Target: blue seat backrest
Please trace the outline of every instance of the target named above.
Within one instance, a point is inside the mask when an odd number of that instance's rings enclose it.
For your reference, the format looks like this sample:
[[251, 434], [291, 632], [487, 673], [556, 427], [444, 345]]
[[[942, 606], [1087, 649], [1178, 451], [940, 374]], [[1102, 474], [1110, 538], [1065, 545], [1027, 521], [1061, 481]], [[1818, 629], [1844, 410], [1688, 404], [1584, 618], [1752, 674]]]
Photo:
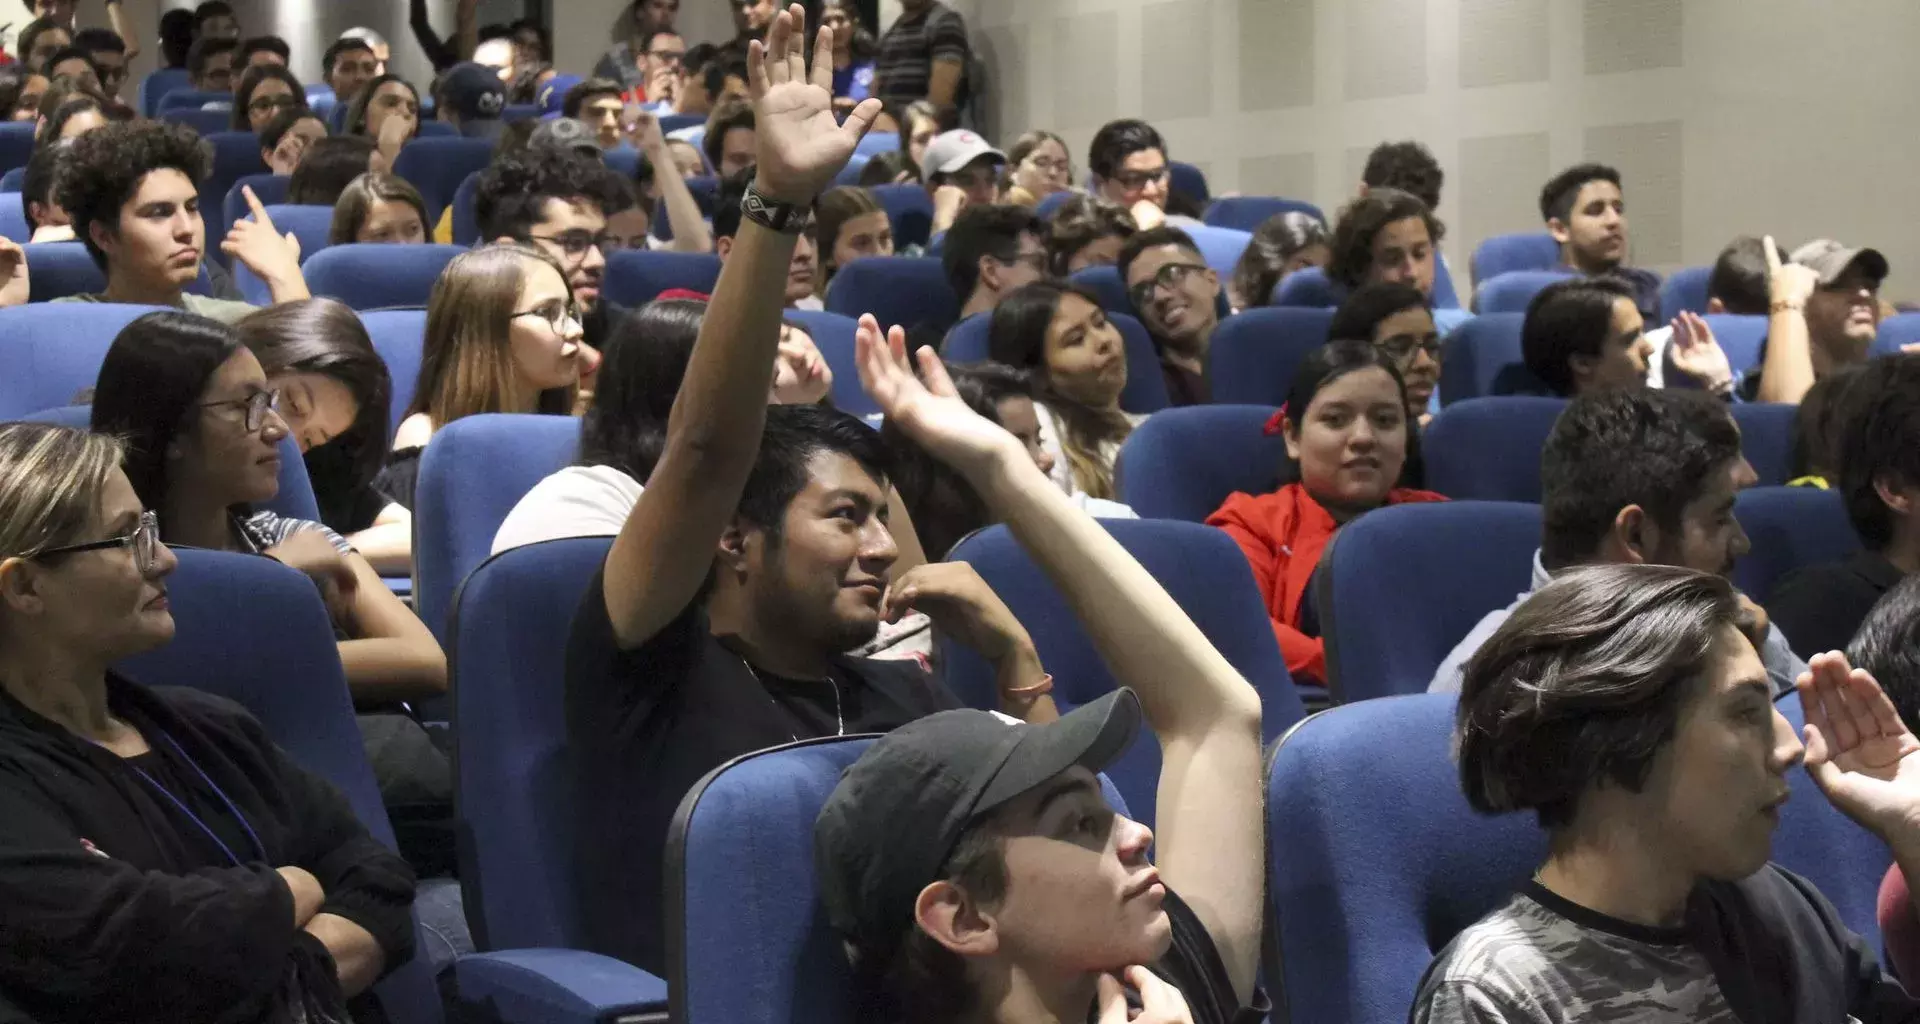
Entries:
[[29, 270], [29, 304], [37, 304], [72, 295], [98, 293], [104, 291], [106, 284], [104, 271], [95, 263], [81, 242], [48, 242], [23, 245]]
[[[1703, 316], [1729, 361], [1730, 367], [1736, 376], [1759, 366], [1763, 357], [1768, 326], [1766, 317], [1757, 315], [1707, 314]], [[1666, 351], [1670, 356], [1674, 347], [1669, 346]]]
[[1738, 493], [1733, 513], [1751, 542], [1751, 551], [1736, 562], [1732, 578], [1738, 587], [1754, 601], [1764, 604], [1781, 577], [1801, 566], [1845, 559], [1860, 549], [1861, 543], [1849, 520], [1839, 492], [1802, 487], [1758, 486]]
[[[813, 824], [842, 774], [875, 741], [872, 735], [804, 741], [747, 754], [709, 773], [682, 801], [668, 836], [666, 874], [670, 1018], [682, 1024], [853, 1024], [858, 1019], [847, 960], [819, 905], [813, 853]], [[1114, 811], [1128, 815], [1130, 808], [1106, 777], [1101, 778], [1103, 794]]]
[[[279, 234], [293, 234], [300, 243], [300, 261], [303, 266], [311, 256], [328, 246], [334, 212], [331, 206], [272, 204], [265, 207]], [[256, 305], [268, 306], [273, 304], [270, 287], [241, 262], [236, 260], [230, 274], [245, 300]], [[244, 219], [254, 220], [251, 212], [244, 214]]]
[[847, 316], [824, 311], [786, 310], [784, 316], [807, 330], [833, 373], [831, 396], [834, 406], [844, 412], [863, 417], [879, 412], [879, 408], [865, 392], [860, 382], [855, 354], [855, 337], [857, 321]]
[[1268, 196], [1226, 196], [1212, 201], [1203, 219], [1206, 224], [1251, 232], [1271, 218], [1294, 212], [1304, 213], [1325, 224], [1325, 216], [1318, 207], [1305, 201]]
[[211, 172], [201, 184], [199, 195], [202, 215], [205, 222], [208, 256], [225, 265], [229, 261], [220, 250], [220, 242], [225, 239], [230, 224], [225, 215], [225, 198], [241, 178], [269, 172], [261, 155], [257, 137], [253, 132], [220, 130], [209, 133], [202, 131], [214, 150]]
[[1660, 314], [1663, 320], [1670, 320], [1684, 310], [1705, 316], [1708, 311], [1708, 282], [1712, 267], [1688, 267], [1679, 269], [1665, 278], [1660, 287]]
[[1482, 313], [1463, 323], [1445, 338], [1439, 387], [1443, 403], [1449, 404], [1468, 399], [1498, 395], [1545, 391], [1545, 385], [1525, 367], [1521, 344], [1524, 315], [1519, 313], [1495, 314]]
[[426, 306], [438, 277], [448, 263], [466, 249], [450, 245], [412, 245], [350, 244], [328, 247], [307, 260], [302, 270], [313, 295], [337, 298], [357, 310]]
[[1042, 198], [1035, 207], [1036, 216], [1043, 221], [1050, 221], [1054, 214], [1069, 200], [1077, 193], [1070, 191], [1059, 191]]
[[34, 148], [35, 121], [30, 120], [22, 122], [0, 122], [0, 172], [23, 167], [30, 161]]
[[479, 229], [476, 214], [476, 200], [478, 185], [482, 172], [476, 171], [468, 175], [456, 189], [452, 202], [452, 215], [450, 224], [453, 245], [472, 246], [479, 240]]
[[1330, 279], [1321, 267], [1306, 267], [1286, 275], [1275, 287], [1271, 302], [1273, 306], [1291, 307], [1336, 308], [1344, 301], [1348, 291], [1345, 286]]
[[[392, 848], [395, 840], [355, 720], [332, 629], [317, 590], [306, 576], [269, 558], [199, 550], [178, 550], [179, 566], [167, 583], [177, 633], [170, 644], [119, 663], [128, 677], [149, 686], [183, 686], [210, 692], [238, 703], [259, 721], [270, 739], [298, 764], [338, 787], [372, 836]], [[376, 991], [390, 1018], [432, 1024], [440, 1019], [439, 999], [426, 963], [418, 957], [383, 980]]]
[[1529, 587], [1533, 554], [1541, 540], [1540, 507], [1523, 502], [1456, 502], [1396, 505], [1378, 509], [1346, 524], [1322, 557], [1314, 594], [1325, 644], [1329, 689], [1336, 703], [1423, 691], [1446, 656], [1486, 612], [1505, 607]]
[[663, 251], [624, 251], [608, 257], [603, 290], [604, 297], [613, 303], [631, 308], [649, 302], [665, 290], [684, 289], [710, 294], [718, 280], [721, 262], [717, 256], [705, 253], [682, 253]]
[[944, 333], [959, 317], [961, 302], [949, 286], [940, 260], [926, 257], [864, 257], [847, 262], [836, 274], [827, 291], [825, 302], [827, 310], [852, 317], [871, 312], [883, 327], [925, 328]]
[[[452, 138], [459, 137], [459, 130], [449, 122], [428, 119], [420, 122], [415, 138]], [[342, 105], [338, 110], [342, 123], [346, 114], [351, 109], [350, 105]]]
[[[1288, 673], [1245, 556], [1225, 532], [1192, 523], [1144, 520], [1106, 520], [1101, 523], [1153, 575], [1234, 667], [1242, 673], [1260, 694], [1264, 711], [1263, 734], [1269, 741], [1301, 718], [1300, 697]], [[1055, 678], [1054, 699], [1063, 712], [1110, 692], [1117, 683], [1063, 597], [1003, 526], [991, 526], [960, 541], [947, 560], [970, 563], [1031, 634], [1042, 661]], [[1160, 762], [1157, 742], [1144, 733], [1107, 771], [1141, 822], [1153, 823]], [[954, 645], [945, 646], [948, 685], [969, 707], [998, 708], [994, 671], [978, 655]]]
[[31, 240], [32, 230], [26, 216], [23, 196], [17, 191], [0, 191], [0, 236], [21, 245], [27, 244]]
[[1460, 309], [1461, 305], [1451, 274], [1449, 262], [1437, 247], [1434, 253], [1434, 280], [1430, 298], [1433, 306], [1437, 309]]
[[539, 118], [544, 112], [544, 108], [537, 104], [509, 104], [502, 109], [501, 119], [508, 123]]
[[1474, 311], [1481, 314], [1498, 313], [1524, 314], [1533, 297], [1540, 291], [1548, 286], [1573, 275], [1571, 271], [1562, 269], [1512, 271], [1489, 279], [1479, 285], [1474, 298]]
[[8, 192], [17, 193], [23, 191], [26, 167], [16, 167], [0, 175], [0, 192]]
[[[242, 176], [232, 184], [222, 202], [222, 212], [225, 224], [233, 224], [249, 214], [250, 210], [241, 187], [250, 187], [262, 204], [268, 206], [285, 204], [291, 180], [290, 176], [262, 172]], [[303, 249], [303, 258], [312, 254]]]
[[141, 113], [147, 117], [153, 117], [158, 111], [161, 100], [172, 91], [190, 89], [190, 72], [185, 68], [160, 68], [151, 72], [140, 81], [137, 99]]
[[1539, 502], [1541, 495], [1540, 455], [1551, 429], [1566, 404], [1565, 400], [1545, 397], [1508, 396], [1466, 400], [1445, 407], [1429, 425], [1421, 440], [1428, 488], [1458, 500]]
[[1137, 319], [1138, 315], [1127, 294], [1125, 285], [1115, 265], [1086, 267], [1072, 274], [1069, 279], [1073, 283], [1089, 289], [1099, 298], [1101, 307], [1110, 314], [1124, 314]]
[[1283, 437], [1265, 432], [1264, 426], [1279, 409], [1271, 406], [1214, 404], [1171, 408], [1156, 413], [1134, 429], [1121, 448], [1116, 467], [1118, 498], [1144, 518], [1204, 522], [1233, 492], [1264, 493], [1275, 490], [1286, 453]]
[[1295, 373], [1305, 356], [1325, 343], [1334, 313], [1332, 309], [1289, 307], [1257, 307], [1226, 318], [1215, 331], [1209, 346], [1209, 375], [1214, 403], [1277, 406], [1284, 404]]
[[[684, 179], [685, 183], [704, 219], [710, 222], [718, 199], [719, 179], [712, 175], [700, 175]], [[674, 237], [670, 216], [664, 204], [657, 204], [651, 232], [658, 239], [670, 241]]]
[[1741, 429], [1743, 453], [1756, 472], [1759, 486], [1783, 485], [1788, 482], [1791, 470], [1793, 436], [1798, 406], [1782, 403], [1734, 403], [1729, 409]]
[[[217, 90], [207, 91], [186, 88], [172, 90], [162, 95], [159, 102], [158, 113], [162, 115], [179, 110], [199, 110], [211, 103], [229, 103], [234, 99], [231, 93]], [[230, 110], [221, 112], [230, 114]]]
[[376, 350], [387, 367], [391, 383], [389, 435], [397, 430], [413, 398], [422, 359], [426, 313], [418, 308], [361, 312], [360, 317]]
[[900, 150], [900, 138], [898, 132], [870, 131], [857, 144], [855, 152], [857, 156], [871, 157], [882, 153]]
[[[1782, 810], [1773, 838], [1771, 861], [1808, 879], [1833, 906], [1843, 924], [1863, 939], [1869, 949], [1878, 954], [1882, 949], [1882, 934], [1878, 923], [1877, 904], [1879, 886], [1893, 860], [1887, 844], [1848, 818], [1823, 795], [1806, 771], [1796, 768], [1786, 773], [1792, 796]], [[1776, 705], [1798, 735], [1804, 735], [1805, 712], [1797, 692], [1776, 699]]]
[[1902, 313], [1882, 320], [1872, 350], [1874, 356], [1898, 354], [1903, 346], [1920, 342], [1920, 313]]
[[702, 115], [684, 114], [669, 114], [658, 117], [663, 134], [669, 134], [689, 128], [704, 125], [706, 117]]
[[1470, 273], [1476, 285], [1508, 272], [1552, 269], [1560, 264], [1560, 246], [1547, 232], [1527, 232], [1495, 236], [1484, 239], [1475, 249], [1471, 257]]
[[1170, 191], [1184, 196], [1202, 211], [1206, 209], [1211, 199], [1210, 189], [1204, 173], [1195, 165], [1179, 161], [1169, 161], [1170, 179]]
[[887, 212], [896, 246], [903, 248], [912, 245], [925, 245], [930, 241], [933, 210], [930, 198], [922, 185], [913, 183], [877, 185], [870, 190], [875, 198]]
[[0, 381], [0, 422], [40, 411], [75, 404], [80, 392], [94, 388], [105, 354], [121, 330], [133, 320], [160, 307], [81, 303], [53, 305], [35, 303], [0, 311]]
[[164, 121], [186, 125], [205, 137], [228, 130], [231, 123], [231, 111], [205, 110], [197, 108], [175, 108], [162, 111], [159, 118]]
[[[1109, 312], [1109, 318], [1122, 335], [1127, 361], [1127, 379], [1120, 396], [1121, 409], [1130, 413], [1149, 414], [1167, 408], [1168, 400], [1165, 383], [1151, 339], [1137, 319], [1125, 313]], [[948, 362], [976, 362], [990, 359], [990, 339], [991, 313], [981, 313], [967, 318], [954, 325], [942, 343], [941, 356]]]
[[421, 192], [431, 220], [437, 223], [442, 210], [451, 202], [461, 182], [469, 175], [485, 168], [490, 162], [493, 144], [486, 139], [455, 137], [417, 137], [404, 146], [395, 160], [394, 173], [411, 183]]
[[1231, 276], [1251, 239], [1250, 233], [1236, 228], [1204, 226], [1188, 228], [1188, 233], [1200, 249], [1204, 262], [1223, 279]]
[[448, 650], [452, 675], [457, 810], [462, 887], [476, 943], [482, 949], [561, 947], [580, 942], [574, 893], [568, 881], [573, 862], [572, 786], [567, 771], [564, 664], [571, 622], [587, 586], [604, 561], [610, 537], [552, 541], [514, 549], [488, 559], [471, 574], [455, 595]]
[[573, 417], [514, 414], [486, 414], [462, 418], [441, 428], [426, 448], [420, 464], [414, 509], [415, 609], [437, 636], [447, 638], [447, 615], [455, 590], [466, 576], [488, 558], [497, 529], [515, 505], [542, 479], [572, 463], [578, 452], [579, 420]]

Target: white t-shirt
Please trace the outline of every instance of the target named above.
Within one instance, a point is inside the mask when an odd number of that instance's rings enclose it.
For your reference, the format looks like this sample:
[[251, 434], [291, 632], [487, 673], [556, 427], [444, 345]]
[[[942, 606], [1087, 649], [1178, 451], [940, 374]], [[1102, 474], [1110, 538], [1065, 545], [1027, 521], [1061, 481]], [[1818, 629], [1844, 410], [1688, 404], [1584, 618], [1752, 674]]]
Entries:
[[[1063, 438], [1066, 427], [1044, 403], [1036, 402], [1035, 406], [1040, 430], [1039, 439], [1042, 449], [1052, 456], [1053, 462], [1050, 477], [1063, 491], [1076, 498], [1084, 496], [1084, 488], [1074, 479], [1072, 469], [1065, 452]], [[1101, 447], [1100, 456], [1109, 467], [1114, 466], [1121, 446], [1118, 442], [1106, 442]], [[1097, 517], [1116, 518], [1129, 518], [1134, 516], [1116, 516], [1108, 512], [1096, 512], [1089, 508], [1089, 513]], [[1127, 418], [1135, 427], [1147, 417], [1128, 413]], [[1101, 501], [1090, 497], [1087, 501]], [[1105, 503], [1125, 508], [1112, 502]]]
[[492, 554], [531, 544], [558, 539], [618, 535], [642, 492], [643, 485], [619, 469], [604, 465], [567, 467], [541, 480], [514, 506], [498, 530], [492, 546]]

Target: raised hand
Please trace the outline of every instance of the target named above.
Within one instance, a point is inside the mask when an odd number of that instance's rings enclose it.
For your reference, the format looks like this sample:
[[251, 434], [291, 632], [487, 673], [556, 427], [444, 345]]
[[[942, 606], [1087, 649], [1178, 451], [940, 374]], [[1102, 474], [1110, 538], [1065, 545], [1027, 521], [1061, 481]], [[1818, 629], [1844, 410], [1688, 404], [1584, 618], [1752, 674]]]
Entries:
[[833, 373], [811, 337], [806, 332], [783, 325], [779, 348], [775, 358], [775, 374], [769, 397], [770, 404], [796, 405], [817, 403], [831, 392]]
[[862, 315], [856, 334], [856, 360], [863, 386], [887, 419], [928, 452], [963, 473], [986, 470], [996, 458], [1011, 457], [1032, 461], [1021, 442], [1000, 426], [979, 415], [959, 397], [941, 361], [931, 347], [920, 350], [919, 363], [925, 382], [917, 375], [905, 350], [905, 331], [897, 325], [884, 335], [872, 314]]
[[29, 269], [24, 251], [17, 243], [7, 239], [0, 239], [0, 308], [24, 305], [29, 301], [30, 291]]
[[[623, 122], [628, 126], [627, 132], [636, 149], [652, 157], [665, 149], [665, 139], [658, 118], [636, 103], [629, 103], [623, 114]], [[655, 161], [656, 167], [660, 161]]]
[[1695, 313], [1684, 311], [1671, 321], [1672, 339], [1669, 348], [1670, 360], [1674, 369], [1698, 382], [1704, 389], [1718, 393], [1731, 386], [1733, 378], [1730, 362], [1706, 321]]
[[763, 44], [757, 40], [749, 44], [748, 61], [749, 85], [756, 116], [756, 188], [776, 201], [807, 205], [827, 186], [851, 158], [857, 143], [871, 127], [883, 107], [879, 100], [871, 97], [857, 105], [841, 124], [832, 110], [833, 31], [822, 26], [814, 48], [814, 66], [808, 70], [799, 34], [804, 28], [804, 10], [797, 2], [777, 15]]
[[1833, 652], [1816, 655], [1797, 682], [1806, 718], [1805, 768], [1828, 799], [1840, 810], [1893, 845], [1911, 848], [1920, 841], [1920, 742], [1905, 725], [1877, 681], [1867, 671], [1851, 668], [1844, 654]]
[[252, 211], [253, 220], [242, 219], [235, 223], [221, 246], [223, 252], [238, 260], [271, 286], [279, 286], [291, 280], [301, 280], [299, 264], [300, 246], [294, 234], [280, 235], [261, 201], [249, 186], [243, 186], [243, 195]]
[[1768, 270], [1770, 303], [1777, 307], [1783, 305], [1802, 308], [1817, 286], [1819, 276], [1811, 267], [1783, 261], [1773, 237], [1769, 235], [1764, 237], [1763, 244]]

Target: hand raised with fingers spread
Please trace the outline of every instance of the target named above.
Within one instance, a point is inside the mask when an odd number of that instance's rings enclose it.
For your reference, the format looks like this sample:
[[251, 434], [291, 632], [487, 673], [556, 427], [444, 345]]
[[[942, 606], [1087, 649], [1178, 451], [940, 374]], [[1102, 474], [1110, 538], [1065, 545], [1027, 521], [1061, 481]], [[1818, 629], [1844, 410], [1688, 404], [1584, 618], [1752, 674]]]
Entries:
[[1905, 725], [1877, 681], [1864, 670], [1852, 669], [1843, 653], [1833, 652], [1816, 655], [1797, 683], [1807, 720], [1805, 767], [1827, 798], [1845, 813], [1892, 844], [1920, 842], [1920, 742]]
[[856, 359], [862, 384], [887, 419], [932, 455], [962, 472], [983, 469], [994, 460], [1007, 455], [1030, 459], [1020, 441], [1000, 426], [979, 415], [959, 397], [941, 361], [930, 346], [919, 351], [919, 365], [925, 381], [916, 374], [905, 347], [905, 331], [896, 325], [884, 337], [875, 318], [869, 313], [861, 318], [856, 335]]
[[1706, 321], [1692, 311], [1684, 311], [1671, 321], [1672, 341], [1669, 349], [1671, 362], [1676, 370], [1692, 378], [1708, 391], [1719, 393], [1732, 386], [1733, 378], [1730, 362]]
[[751, 42], [748, 55], [749, 86], [756, 114], [756, 188], [774, 200], [796, 204], [809, 204], [847, 164], [856, 146], [882, 110], [881, 101], [870, 98], [858, 104], [841, 125], [832, 110], [833, 31], [821, 27], [814, 49], [814, 67], [807, 69], [801, 33], [804, 29], [804, 10], [798, 3], [777, 14], [764, 42]]
[[1769, 235], [1763, 238], [1763, 247], [1768, 269], [1770, 303], [1776, 308], [1782, 306], [1802, 308], [1817, 286], [1819, 275], [1811, 268], [1795, 263], [1783, 261], [1773, 237]]

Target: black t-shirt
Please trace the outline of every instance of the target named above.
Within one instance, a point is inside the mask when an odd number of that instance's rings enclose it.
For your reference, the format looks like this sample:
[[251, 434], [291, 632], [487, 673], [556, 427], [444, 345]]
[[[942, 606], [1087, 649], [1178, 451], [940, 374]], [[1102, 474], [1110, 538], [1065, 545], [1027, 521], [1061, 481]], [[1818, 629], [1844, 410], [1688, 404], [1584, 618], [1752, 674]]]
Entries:
[[[1193, 911], [1170, 889], [1163, 904], [1171, 924], [1171, 944], [1167, 953], [1153, 967], [1154, 973], [1180, 990], [1188, 1005], [1194, 1024], [1260, 1024], [1272, 1009], [1264, 992], [1256, 987], [1249, 1004], [1243, 1006], [1235, 995], [1224, 964], [1211, 937]], [[1090, 1023], [1098, 1021], [1098, 1004], [1088, 1018]]]
[[317, 446], [306, 453], [304, 460], [323, 524], [341, 534], [352, 534], [370, 528], [390, 500], [367, 483], [358, 482], [349, 454], [337, 442]]
[[1765, 604], [1770, 619], [1781, 631], [1793, 651], [1803, 659], [1810, 659], [1815, 653], [1845, 649], [1872, 608], [1885, 593], [1904, 578], [1902, 572], [1879, 553], [1862, 550], [1845, 561], [1806, 566], [1787, 574], [1774, 588]]
[[663, 933], [665, 839], [681, 799], [706, 773], [739, 755], [805, 738], [885, 732], [931, 713], [961, 706], [959, 701], [916, 663], [843, 657], [835, 661], [834, 686], [755, 672], [738, 652], [712, 633], [703, 607], [696, 602], [639, 648], [622, 651], [617, 644], [604, 597], [603, 574], [596, 574], [574, 618], [566, 656], [566, 713], [578, 826], [576, 898], [589, 949], [664, 975], [667, 949]]

